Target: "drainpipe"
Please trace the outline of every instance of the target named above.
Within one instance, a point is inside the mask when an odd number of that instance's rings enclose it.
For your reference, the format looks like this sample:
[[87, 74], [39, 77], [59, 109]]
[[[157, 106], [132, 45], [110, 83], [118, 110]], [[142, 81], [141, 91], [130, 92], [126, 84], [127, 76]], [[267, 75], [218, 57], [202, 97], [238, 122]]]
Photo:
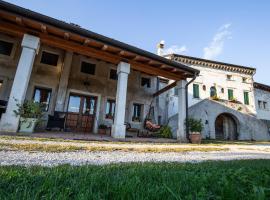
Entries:
[[189, 116], [188, 111], [188, 88], [189, 84], [190, 84], [195, 80], [198, 75], [198, 73], [195, 73], [193, 77], [185, 86], [185, 98], [186, 102], [185, 100], [186, 108], [186, 136], [189, 141], [189, 124], [188, 120], [187, 120]]

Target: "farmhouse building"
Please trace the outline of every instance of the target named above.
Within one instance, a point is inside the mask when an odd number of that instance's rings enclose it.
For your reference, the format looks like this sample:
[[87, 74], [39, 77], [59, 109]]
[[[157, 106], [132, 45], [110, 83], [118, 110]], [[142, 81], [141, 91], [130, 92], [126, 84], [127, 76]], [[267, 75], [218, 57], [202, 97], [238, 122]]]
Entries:
[[0, 0], [0, 132], [17, 132], [20, 122], [20, 116], [13, 115], [18, 103], [22, 103], [27, 100], [32, 100], [45, 104], [45, 115], [38, 129], [43, 131], [48, 125], [51, 117], [61, 116], [65, 117], [65, 130], [76, 133], [97, 133], [100, 124], [110, 128], [112, 138], [125, 138], [127, 125], [137, 130], [143, 130], [145, 125], [145, 119], [151, 115], [154, 122], [163, 125], [169, 124], [172, 128], [174, 137], [183, 142], [187, 140], [187, 132], [185, 128], [185, 120], [187, 116], [203, 120], [204, 127], [203, 138], [234, 140], [264, 140], [269, 139], [269, 127], [270, 113], [269, 109], [270, 87], [259, 83], [254, 83], [253, 77], [257, 69], [253, 68], [174, 54], [168, 55], [162, 55], [163, 44], [159, 44], [158, 55], [90, 31], [82, 28], [78, 25], [61, 21], [5, 2]]

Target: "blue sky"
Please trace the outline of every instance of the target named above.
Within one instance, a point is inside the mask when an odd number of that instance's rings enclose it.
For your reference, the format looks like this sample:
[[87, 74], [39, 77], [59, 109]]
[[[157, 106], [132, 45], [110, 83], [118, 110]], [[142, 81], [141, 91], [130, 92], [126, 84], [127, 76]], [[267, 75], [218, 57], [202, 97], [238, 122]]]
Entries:
[[170, 0], [165, 1], [159, 0], [92, 0], [23, 0], [9, 0], [7, 1], [58, 19], [78, 24], [87, 29], [130, 44], [152, 52], [156, 52], [156, 44], [161, 40], [165, 40], [166, 52], [172, 51], [191, 56], [206, 58], [225, 62], [258, 68], [255, 76], [255, 80], [270, 85], [270, 64], [269, 60], [270, 54], [270, 1], [266, 0], [225, 0], [221, 1], [205, 0], [188, 0], [190, 1]]

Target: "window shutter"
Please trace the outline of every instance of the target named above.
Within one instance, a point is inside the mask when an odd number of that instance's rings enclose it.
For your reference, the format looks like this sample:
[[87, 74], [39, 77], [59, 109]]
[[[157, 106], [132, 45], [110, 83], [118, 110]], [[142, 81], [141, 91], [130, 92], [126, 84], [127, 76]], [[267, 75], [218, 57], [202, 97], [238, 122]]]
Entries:
[[233, 90], [232, 89], [228, 89], [228, 98], [229, 100], [233, 100]]
[[197, 84], [193, 84], [193, 97], [195, 98], [199, 98], [199, 85]]
[[248, 92], [244, 92], [244, 104], [249, 105], [249, 93]]

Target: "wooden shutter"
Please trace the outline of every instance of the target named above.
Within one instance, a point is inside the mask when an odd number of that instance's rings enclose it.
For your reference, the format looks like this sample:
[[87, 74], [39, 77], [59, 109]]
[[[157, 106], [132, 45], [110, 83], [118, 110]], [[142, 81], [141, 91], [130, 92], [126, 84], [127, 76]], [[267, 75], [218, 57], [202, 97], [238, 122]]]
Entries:
[[197, 84], [193, 84], [193, 97], [195, 98], [199, 98], [199, 85]]
[[228, 89], [228, 98], [229, 100], [233, 100], [233, 90], [232, 89]]
[[248, 92], [244, 92], [244, 104], [249, 105], [249, 93]]

